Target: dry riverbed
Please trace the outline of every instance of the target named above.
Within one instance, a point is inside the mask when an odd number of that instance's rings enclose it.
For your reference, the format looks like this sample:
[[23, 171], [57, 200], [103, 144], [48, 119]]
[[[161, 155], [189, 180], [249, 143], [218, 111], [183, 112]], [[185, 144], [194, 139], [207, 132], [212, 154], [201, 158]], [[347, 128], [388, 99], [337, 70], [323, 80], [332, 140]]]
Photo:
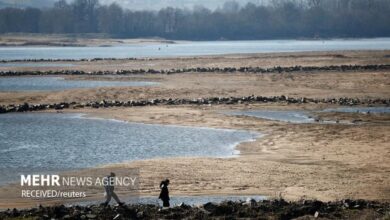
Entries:
[[[368, 71], [366, 72], [316, 72], [255, 74], [235, 73], [230, 74], [214, 73], [188, 73], [168, 75], [160, 74], [148, 74], [133, 76], [117, 77], [116, 80], [123, 81], [127, 80], [140, 81], [147, 81], [158, 82], [159, 84], [155, 86], [145, 87], [129, 87], [76, 89], [60, 91], [52, 91], [0, 92], [0, 105], [29, 103], [34, 104], [69, 102], [83, 102], [107, 100], [116, 100], [123, 101], [144, 99], [167, 98], [189, 98], [194, 99], [212, 97], [235, 97], [255, 95], [268, 96], [279, 96], [283, 95], [291, 97], [326, 98], [337, 98], [341, 97], [362, 98], [390, 98], [390, 73], [387, 71]], [[90, 76], [72, 76], [67, 79], [82, 79], [105, 80], [109, 77]]]
[[[169, 58], [149, 58], [132, 60], [122, 59], [115, 60], [85, 61], [66, 61], [50, 62], [50, 64], [73, 64], [70, 66], [57, 66], [53, 65], [45, 67], [39, 66], [0, 66], [0, 71], [33, 71], [64, 70], [101, 71], [105, 70], [110, 71], [132, 69], [149, 69], [164, 70], [186, 68], [193, 68], [202, 67], [206, 68], [217, 67], [221, 68], [228, 67], [253, 67], [272, 68], [278, 66], [284, 67], [299, 66], [318, 66], [341, 65], [363, 65], [386, 64], [390, 63], [390, 50], [384, 50], [382, 51], [343, 51], [321, 52], [295, 52], [273, 53], [245, 54], [216, 55], [202, 56], [177, 57]], [[40, 63], [48, 63], [46, 60]], [[40, 62], [32, 62], [35, 64]]]
[[[92, 169], [70, 172], [66, 175], [100, 175], [111, 170], [121, 170], [139, 167], [141, 182], [139, 191], [141, 195], [155, 196], [159, 193], [158, 183], [165, 178], [171, 179], [171, 195], [261, 195], [292, 200], [305, 199], [336, 200], [349, 198], [390, 201], [390, 146], [390, 121], [389, 114], [323, 113], [317, 115], [326, 120], [341, 120], [349, 122], [357, 120], [362, 123], [342, 124], [294, 124], [242, 116], [223, 115], [222, 111], [257, 109], [312, 110], [338, 106], [319, 104], [288, 105], [281, 103], [273, 104], [263, 104], [203, 106], [155, 106], [124, 108], [92, 109], [68, 109], [63, 112], [87, 113], [87, 117], [97, 117], [144, 123], [195, 126], [219, 128], [241, 129], [259, 132], [265, 135], [255, 141], [241, 144], [236, 148], [241, 152], [239, 156], [227, 158], [179, 158], [146, 160], [110, 165]], [[232, 96], [236, 97], [254, 95], [269, 96], [284, 95], [292, 97], [331, 98], [345, 97], [358, 98], [381, 98], [388, 99], [390, 95], [390, 73], [385, 71], [334, 72], [311, 72], [256, 74], [233, 73], [229, 74], [207, 73], [191, 73], [167, 75], [160, 74], [154, 75], [148, 74], [118, 78], [118, 80], [130, 80], [155, 81], [161, 84], [151, 87], [137, 87], [78, 89], [54, 92], [0, 92], [0, 105], [24, 103], [37, 103], [82, 102], [108, 100], [129, 100], [163, 98], [196, 98], [217, 96], [226, 97]], [[15, 70], [81, 69], [86, 71], [101, 70], [152, 68], [159, 69], [194, 67], [258, 66], [263, 67], [304, 65], [313, 66], [356, 64], [390, 64], [390, 51], [357, 51], [353, 52], [292, 53], [214, 56], [142, 60], [132, 60], [81, 62], [72, 67], [1, 67], [0, 70], [10, 69]], [[53, 199], [44, 201], [21, 199], [18, 183], [13, 185], [0, 187], [0, 208], [12, 207], [31, 207], [38, 203], [49, 204], [57, 204], [64, 201]], [[102, 200], [103, 196], [101, 188], [91, 188], [87, 200]], [[100, 77], [72, 76], [67, 79], [104, 79]], [[127, 194], [124, 190], [118, 189], [121, 195]]]

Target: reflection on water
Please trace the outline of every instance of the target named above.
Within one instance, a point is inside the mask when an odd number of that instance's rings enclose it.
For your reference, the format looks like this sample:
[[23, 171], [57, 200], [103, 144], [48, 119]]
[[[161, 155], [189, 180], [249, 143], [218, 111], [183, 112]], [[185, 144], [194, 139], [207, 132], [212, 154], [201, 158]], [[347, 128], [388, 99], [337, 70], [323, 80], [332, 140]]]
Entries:
[[124, 45], [108, 47], [0, 47], [0, 60], [29, 59], [82, 59], [101, 58], [158, 57], [186, 56], [209, 55], [244, 53], [286, 52], [323, 51], [346, 50], [381, 50], [390, 49], [390, 38], [374, 38], [372, 39], [349, 39], [345, 40], [341, 39], [325, 40], [270, 40], [248, 41], [209, 41], [191, 42], [172, 44], [142, 44]]
[[0, 115], [0, 136], [7, 137], [1, 139], [0, 146], [0, 184], [17, 179], [20, 173], [43, 172], [78, 169], [79, 168], [93, 167], [98, 165], [154, 158], [197, 156], [216, 157], [224, 157], [231, 156], [237, 153], [234, 148], [240, 142], [253, 140], [260, 134], [239, 130], [233, 130], [161, 125], [151, 125], [136, 123], [129, 123], [113, 120], [93, 119], [81, 117], [75, 114], [27, 113], [22, 114], [6, 114]]
[[110, 87], [137, 86], [147, 86], [158, 85], [154, 82], [128, 81], [104, 81], [82, 80], [66, 80], [61, 77], [23, 77], [0, 77], [0, 91], [56, 91], [69, 89], [80, 88]]

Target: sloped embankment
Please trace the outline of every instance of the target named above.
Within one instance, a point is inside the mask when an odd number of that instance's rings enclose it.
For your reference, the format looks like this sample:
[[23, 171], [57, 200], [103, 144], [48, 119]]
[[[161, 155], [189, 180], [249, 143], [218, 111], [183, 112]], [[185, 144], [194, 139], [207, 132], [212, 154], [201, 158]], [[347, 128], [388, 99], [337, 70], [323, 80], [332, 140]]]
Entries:
[[309, 201], [287, 202], [283, 200], [265, 201], [258, 201], [250, 200], [246, 202], [235, 202], [227, 201], [219, 204], [209, 203], [200, 206], [194, 207], [183, 204], [169, 209], [162, 209], [155, 205], [145, 205], [143, 204], [129, 205], [123, 207], [115, 206], [108, 207], [98, 206], [77, 206], [67, 207], [63, 206], [45, 207], [40, 207], [27, 210], [7, 210], [0, 213], [0, 219], [105, 219], [208, 219], [235, 219], [240, 218], [291, 219], [304, 217], [300, 219], [311, 219], [315, 218], [328, 219], [386, 219], [390, 218], [390, 204], [361, 200], [346, 200], [326, 203], [318, 201]]

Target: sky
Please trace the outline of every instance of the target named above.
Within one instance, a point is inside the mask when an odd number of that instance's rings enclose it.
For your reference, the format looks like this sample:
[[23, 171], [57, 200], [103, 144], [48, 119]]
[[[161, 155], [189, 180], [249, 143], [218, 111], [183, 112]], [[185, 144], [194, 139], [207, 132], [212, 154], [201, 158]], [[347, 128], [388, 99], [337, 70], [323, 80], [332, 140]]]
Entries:
[[[191, 9], [195, 6], [201, 5], [208, 8], [212, 9], [216, 9], [217, 7], [222, 6], [225, 2], [230, 0], [98, 0], [102, 4], [110, 4], [115, 2], [125, 8], [136, 10], [158, 10], [165, 7], [171, 7], [186, 8]], [[43, 8], [44, 7], [51, 7], [56, 0], [0, 0], [0, 7], [28, 7], [26, 6]], [[269, 0], [236, 0], [239, 4], [244, 5], [249, 2], [257, 4], [261, 4], [266, 2]], [[68, 0], [66, 1], [70, 2], [73, 0]]]

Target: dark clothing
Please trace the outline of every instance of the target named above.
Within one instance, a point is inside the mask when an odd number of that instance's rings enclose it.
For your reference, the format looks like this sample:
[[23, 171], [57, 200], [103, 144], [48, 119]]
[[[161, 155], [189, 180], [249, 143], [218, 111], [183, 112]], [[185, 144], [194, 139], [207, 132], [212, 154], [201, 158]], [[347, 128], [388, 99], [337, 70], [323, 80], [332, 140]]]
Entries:
[[114, 184], [115, 186], [114, 182], [115, 180], [114, 178], [116, 177], [107, 176], [103, 181], [103, 183], [106, 193], [110, 194], [110, 193], [114, 191]]
[[163, 201], [163, 205], [164, 207], [168, 207], [170, 206], [169, 201], [170, 200], [169, 195], [169, 191], [167, 185], [163, 184], [161, 188], [161, 190], [159, 198], [160, 199]]
[[111, 200], [111, 198], [115, 198], [114, 199], [118, 204], [122, 204], [118, 197], [114, 191], [114, 178], [116, 177], [108, 176], [107, 176], [103, 183], [104, 183], [105, 193], [106, 200], [104, 204], [107, 206]]
[[167, 201], [163, 201], [163, 207], [170, 207], [170, 205], [169, 200]]

